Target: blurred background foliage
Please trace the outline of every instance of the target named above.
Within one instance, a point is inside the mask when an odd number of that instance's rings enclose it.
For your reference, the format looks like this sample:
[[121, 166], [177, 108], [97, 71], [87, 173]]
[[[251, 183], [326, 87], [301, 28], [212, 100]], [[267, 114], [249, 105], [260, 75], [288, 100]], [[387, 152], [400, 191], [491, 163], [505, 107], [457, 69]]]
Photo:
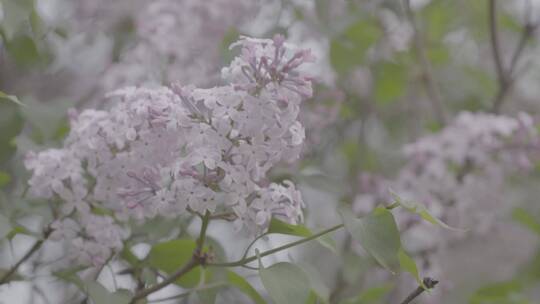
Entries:
[[[249, 26], [229, 28], [219, 42], [223, 66], [233, 58], [228, 45], [243, 33], [270, 38], [274, 33], [283, 33], [296, 43], [307, 47], [314, 45], [321, 64], [314, 98], [305, 106], [331, 120], [327, 123], [316, 122], [306, 127], [310, 142], [302, 162], [292, 167], [284, 166], [273, 172], [274, 179], [291, 178], [302, 185], [308, 207], [307, 226], [326, 227], [335, 219], [327, 214], [341, 202], [352, 204], [358, 184], [359, 171], [392, 176], [402, 167], [401, 147], [424, 135], [439, 131], [460, 111], [490, 111], [501, 87], [493, 62], [489, 23], [488, 0], [438, 0], [412, 1], [411, 8], [396, 0], [299, 1], [283, 0], [258, 3], [258, 17], [251, 18]], [[25, 151], [59, 146], [69, 129], [66, 113], [69, 108], [103, 107], [98, 101], [104, 90], [96, 85], [108, 66], [118, 61], [136, 42], [133, 19], [128, 10], [111, 22], [98, 19], [81, 26], [74, 26], [76, 15], [67, 14], [78, 1], [1, 0], [0, 33], [0, 138], [0, 234], [16, 246], [28, 241], [52, 216], [47, 205], [23, 197], [28, 176], [22, 165]], [[540, 250], [539, 167], [532, 176], [514, 178], [509, 212], [497, 219], [504, 224], [502, 230], [480, 237], [471, 237], [449, 247], [441, 261], [453, 284], [444, 294], [441, 302], [418, 299], [418, 303], [540, 303]], [[298, 253], [304, 260], [316, 265], [324, 283], [319, 292], [341, 303], [384, 303], [400, 279], [382, 281], [371, 276], [374, 263], [351, 250], [344, 235], [337, 235], [338, 253], [325, 251], [313, 243]], [[540, 80], [539, 33], [532, 32], [517, 63], [515, 79], [500, 112], [511, 115], [524, 111], [537, 118], [540, 109], [538, 84]], [[503, 61], [509, 64], [528, 23], [540, 23], [540, 2], [531, 0], [499, 1], [497, 14], [498, 30]], [[171, 222], [159, 221], [140, 228], [157, 240], [170, 234], [173, 229], [187, 230], [190, 221]], [[163, 263], [161, 256], [153, 260], [151, 254], [150, 263]], [[17, 96], [23, 106], [16, 103], [8, 95]], [[10, 263], [2, 254], [3, 265]], [[230, 251], [231, 245], [221, 244]]]

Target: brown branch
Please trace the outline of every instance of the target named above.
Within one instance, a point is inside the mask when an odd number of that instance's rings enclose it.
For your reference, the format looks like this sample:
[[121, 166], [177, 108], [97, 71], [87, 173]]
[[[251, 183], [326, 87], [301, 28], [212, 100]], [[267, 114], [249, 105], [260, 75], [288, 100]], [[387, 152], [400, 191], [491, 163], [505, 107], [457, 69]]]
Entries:
[[191, 259], [181, 268], [161, 282], [150, 287], [142, 290], [137, 293], [131, 300], [130, 304], [136, 304], [137, 300], [142, 299], [151, 294], [173, 283], [184, 275], [186, 274], [196, 267], [201, 265], [201, 260], [194, 257]]
[[415, 14], [410, 5], [410, 0], [404, 0], [406, 16], [413, 29], [413, 33], [414, 49], [422, 70], [422, 75], [421, 79], [424, 85], [426, 92], [431, 103], [435, 114], [440, 124], [445, 124], [448, 119], [443, 103], [442, 95], [433, 75], [433, 69], [426, 53], [424, 40], [421, 32], [416, 23], [416, 19]]
[[489, 20], [489, 29], [491, 46], [493, 58], [500, 87], [505, 86], [506, 80], [506, 75], [500, 52], [500, 48], [498, 35], [497, 22], [497, 5], [496, 0], [488, 0]]
[[173, 274], [169, 276], [159, 283], [145, 289], [139, 290], [132, 299], [129, 303], [133, 304], [137, 303], [138, 300], [146, 298], [149, 295], [164, 288], [165, 287], [173, 283], [180, 278], [198, 266], [204, 266], [207, 264], [208, 256], [206, 253], [203, 253], [203, 249], [206, 237], [206, 233], [210, 219], [210, 213], [207, 211], [205, 215], [202, 217], [202, 221], [200, 233], [196, 243], [196, 247], [190, 260]]
[[0, 285], [7, 283], [12, 275], [17, 271], [21, 264], [22, 264], [34, 255], [42, 246], [45, 241], [50, 235], [52, 232], [52, 230], [48, 225], [44, 230], [42, 239], [38, 240], [26, 253], [26, 254], [13, 265], [0, 279]]
[[[419, 296], [425, 291], [424, 287], [420, 286], [418, 286], [412, 293], [408, 295], [406, 299], [399, 303], [402, 304], [408, 304], [410, 303]], [[423, 283], [427, 289], [428, 290], [434, 288], [438, 283], [438, 281], [427, 277], [423, 279]]]
[[517, 64], [522, 55], [527, 43], [533, 34], [537, 26], [531, 22], [531, 5], [530, 1], [526, 1], [525, 14], [525, 24], [516, 48], [511, 58], [510, 65], [507, 70], [504, 67], [500, 53], [497, 27], [496, 8], [496, 0], [489, 0], [489, 24], [491, 40], [491, 45], [499, 83], [499, 88], [493, 102], [492, 113], [499, 113], [505, 99], [512, 87], [515, 81], [515, 77], [514, 76]]

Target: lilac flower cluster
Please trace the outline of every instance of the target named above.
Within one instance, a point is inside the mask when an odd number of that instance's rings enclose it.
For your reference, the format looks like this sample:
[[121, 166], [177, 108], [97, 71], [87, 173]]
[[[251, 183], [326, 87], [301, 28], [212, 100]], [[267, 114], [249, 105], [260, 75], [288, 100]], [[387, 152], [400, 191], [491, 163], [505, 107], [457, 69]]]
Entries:
[[131, 218], [141, 221], [158, 216], [175, 217], [185, 214], [202, 214], [220, 211], [233, 213], [237, 227], [255, 233], [264, 232], [273, 216], [294, 224], [302, 221], [303, 202], [300, 193], [289, 180], [281, 184], [269, 182], [265, 175], [275, 164], [282, 161], [291, 162], [298, 158], [305, 138], [303, 127], [298, 120], [300, 102], [311, 96], [311, 80], [301, 72], [300, 66], [314, 59], [309, 52], [286, 44], [282, 36], [276, 36], [273, 40], [244, 38], [232, 46], [241, 46], [241, 56], [223, 71], [231, 81], [230, 85], [206, 89], [177, 85], [150, 88], [128, 87], [107, 94], [112, 106], [109, 111], [85, 110], [80, 113], [70, 112], [71, 129], [62, 149], [52, 149], [28, 155], [25, 166], [34, 173], [29, 181], [31, 193], [38, 197], [63, 201], [63, 218], [53, 224], [55, 238], [65, 238], [70, 244], [70, 249], [81, 264], [101, 265], [122, 246], [122, 240], [128, 236], [123, 224]]

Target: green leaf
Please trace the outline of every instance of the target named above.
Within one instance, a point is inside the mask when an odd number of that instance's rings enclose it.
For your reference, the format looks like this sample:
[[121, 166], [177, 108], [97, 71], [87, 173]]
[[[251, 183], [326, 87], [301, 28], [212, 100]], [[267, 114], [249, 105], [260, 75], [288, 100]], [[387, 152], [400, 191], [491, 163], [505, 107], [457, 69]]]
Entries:
[[326, 234], [317, 238], [317, 240], [320, 244], [328, 249], [334, 253], [338, 253], [337, 247], [336, 243], [331, 234]]
[[371, 46], [377, 42], [382, 33], [381, 29], [377, 25], [373, 20], [364, 19], [357, 22], [350, 26], [338, 37], [331, 41], [330, 48], [330, 62], [336, 71], [340, 74], [346, 73], [364, 62], [367, 51]]
[[16, 151], [17, 146], [14, 143], [14, 139], [21, 131], [23, 127], [24, 123], [20, 111], [21, 107], [18, 107], [15, 103], [9, 102], [0, 102], [0, 164], [7, 160], [11, 158]]
[[229, 49], [229, 46], [233, 43], [238, 40], [240, 34], [236, 28], [232, 27], [227, 31], [223, 37], [220, 48], [221, 52], [221, 56], [223, 60], [224, 63], [230, 63], [233, 59], [234, 58], [232, 50]]
[[515, 295], [519, 295], [523, 289], [523, 285], [519, 281], [511, 280], [513, 281], [500, 282], [496, 283], [480, 288], [470, 299], [470, 304], [493, 304], [498, 303], [503, 304], [522, 303], [524, 302], [510, 301]]
[[[192, 257], [192, 255], [196, 247], [195, 241], [188, 239], [177, 239], [175, 240], [159, 243], [153, 246], [147, 258], [149, 265], [170, 274], [171, 274], [187, 263]], [[189, 272], [177, 281], [175, 282], [182, 287], [190, 288], [195, 286], [200, 282], [201, 276], [201, 268], [197, 267]]]
[[227, 277], [228, 283], [237, 288], [245, 294], [250, 297], [253, 303], [260, 304], [267, 304], [264, 300], [260, 295], [255, 288], [253, 288], [251, 284], [241, 276], [232, 271], [227, 271]]
[[93, 300], [94, 304], [112, 304], [110, 303], [119, 304], [128, 304], [131, 300], [131, 296], [126, 292], [116, 292], [112, 293], [96, 281], [86, 281], [84, 285], [89, 297]]
[[84, 290], [84, 283], [79, 277], [77, 274], [78, 272], [83, 270], [87, 268], [88, 267], [82, 266], [78, 266], [76, 267], [60, 270], [61, 271], [56, 271], [52, 273], [54, 276], [59, 278], [67, 282], [73, 283], [73, 284], [79, 288], [79, 289]]
[[417, 267], [415, 262], [402, 247], [399, 251], [398, 256], [400, 267], [403, 271], [405, 271], [409, 273], [414, 277], [418, 284], [424, 288], [425, 289], [427, 289], [423, 282], [422, 278], [421, 278]]
[[0, 92], [0, 99], [5, 99], [17, 104], [21, 106], [27, 106], [21, 102], [17, 97], [18, 96], [10, 95], [1, 91]]
[[443, 44], [438, 44], [427, 49], [427, 56], [430, 62], [431, 62], [438, 65], [448, 63], [450, 59], [450, 55], [448, 47]]
[[512, 217], [514, 220], [518, 222], [531, 231], [539, 235], [540, 237], [540, 222], [528, 212], [522, 208], [515, 208], [512, 213]]
[[399, 97], [403, 95], [407, 86], [407, 73], [405, 68], [403, 65], [391, 63], [382, 63], [376, 66], [375, 71], [374, 96], [378, 104], [386, 105], [394, 101]]
[[7, 236], [10, 232], [12, 228], [11, 225], [9, 218], [1, 214], [0, 215], [0, 239], [2, 239]]
[[0, 188], [4, 187], [5, 186], [10, 183], [11, 179], [11, 176], [5, 172], [0, 171]]
[[21, 234], [26, 235], [33, 236], [37, 238], [41, 238], [43, 236], [40, 234], [29, 230], [23, 226], [19, 225], [17, 225], [13, 227], [12, 228], [11, 230], [6, 237], [10, 240], [14, 238], [16, 235]]
[[267, 233], [274, 233], [306, 237], [312, 236], [312, 232], [306, 227], [302, 225], [292, 225], [275, 218], [272, 218]]
[[309, 279], [311, 290], [315, 293], [316, 297], [324, 303], [328, 303], [330, 295], [330, 290], [328, 286], [324, 282], [320, 272], [313, 265], [303, 262], [302, 261], [299, 265], [301, 269], [305, 272]]
[[308, 277], [299, 267], [293, 264], [285, 262], [281, 262], [273, 265], [267, 268], [260, 268], [259, 273], [263, 285], [272, 299], [276, 304], [305, 303], [310, 295], [310, 286]]
[[120, 255], [123, 260], [127, 262], [132, 266], [138, 267], [141, 263], [141, 260], [136, 256], [133, 253], [130, 248], [130, 246], [126, 245], [121, 252]]
[[423, 219], [431, 224], [439, 226], [449, 230], [460, 232], [466, 232], [466, 229], [455, 228], [448, 225], [437, 218], [430, 213], [425, 206], [419, 203], [414, 202], [410, 201], [406, 201], [402, 199], [395, 193], [392, 190], [391, 193], [395, 200], [395, 202], [410, 212], [419, 215]]
[[0, 2], [2, 7], [3, 17], [0, 21], [1, 21], [1, 25], [2, 31], [6, 36], [7, 40], [11, 40], [15, 34], [21, 32], [24, 28], [27, 21], [30, 13], [33, 8], [33, 0], [1, 0]]
[[366, 252], [368, 253], [381, 265], [392, 272], [395, 273], [399, 267], [398, 253], [401, 247], [399, 232], [393, 216], [387, 209], [379, 207], [367, 216], [358, 219], [354, 218], [351, 212], [343, 209], [339, 210], [346, 228], [353, 238], [360, 243]]
[[6, 43], [6, 48], [8, 52], [17, 64], [25, 66], [35, 64], [40, 61], [40, 55], [37, 47], [33, 39], [26, 35], [22, 35], [16, 36], [13, 39]]
[[[273, 233], [290, 235], [304, 237], [308, 237], [313, 235], [310, 229], [302, 225], [292, 225], [275, 218], [272, 218], [267, 232], [269, 234]], [[334, 252], [337, 252], [336, 246], [334, 241], [330, 235], [324, 235], [316, 239], [320, 244]]]
[[342, 301], [341, 304], [376, 304], [383, 303], [384, 297], [391, 291], [393, 286], [389, 283], [380, 286], [369, 288], [363, 291], [359, 296], [349, 299]]
[[444, 37], [451, 29], [452, 23], [455, 19], [453, 16], [455, 16], [455, 7], [453, 3], [448, 3], [445, 1], [433, 1], [429, 4], [422, 10], [420, 18], [426, 22], [426, 25], [422, 28], [427, 31], [428, 42], [441, 41]]

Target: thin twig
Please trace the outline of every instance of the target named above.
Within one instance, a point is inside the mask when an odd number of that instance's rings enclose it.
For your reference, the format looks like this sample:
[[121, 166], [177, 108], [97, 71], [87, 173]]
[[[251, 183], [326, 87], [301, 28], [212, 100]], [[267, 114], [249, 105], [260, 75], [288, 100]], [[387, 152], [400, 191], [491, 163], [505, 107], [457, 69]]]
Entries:
[[233, 267], [242, 266], [258, 259], [278, 252], [287, 249], [307, 242], [315, 239], [321, 236], [339, 229], [345, 226], [343, 223], [338, 225], [334, 226], [318, 233], [294, 242], [288, 243], [279, 247], [274, 248], [252, 256], [247, 258], [243, 258], [237, 261], [232, 262], [218, 263], [208, 263], [207, 266], [220, 267]]
[[492, 113], [499, 113], [505, 99], [512, 87], [515, 81], [515, 72], [518, 62], [522, 55], [526, 45], [536, 29], [537, 25], [532, 23], [531, 18], [531, 5], [530, 1], [526, 1], [525, 12], [525, 24], [520, 37], [518, 44], [511, 57], [510, 66], [505, 70], [500, 53], [498, 35], [496, 13], [497, 15], [496, 0], [489, 0], [489, 18], [491, 42], [492, 51], [496, 68], [497, 75], [499, 83], [499, 88], [493, 102]]
[[500, 53], [500, 48], [498, 36], [497, 19], [497, 5], [496, 0], [488, 0], [489, 20], [489, 25], [490, 39], [493, 58], [500, 87], [505, 86], [506, 80], [506, 75], [503, 62]]
[[35, 254], [42, 246], [45, 241], [49, 236], [52, 232], [52, 229], [48, 226], [44, 229], [43, 236], [43, 237], [35, 243], [34, 244], [19, 261], [14, 264], [0, 279], [0, 285], [7, 283], [12, 275], [17, 271], [21, 264], [22, 264]]
[[[399, 303], [402, 304], [408, 304], [420, 295], [425, 291], [424, 287], [420, 286], [418, 286], [406, 299]], [[430, 278], [423, 278], [423, 283], [428, 290], [434, 288], [438, 283], [438, 281]]]
[[202, 218], [202, 222], [199, 237], [196, 243], [196, 247], [190, 260], [173, 274], [169, 276], [159, 283], [145, 289], [143, 289], [137, 292], [130, 302], [130, 304], [135, 304], [138, 300], [142, 299], [155, 292], [162, 289], [167, 286], [173, 283], [180, 278], [198, 266], [205, 266], [207, 263], [207, 255], [202, 252], [203, 250], [206, 237], [206, 233], [210, 219], [210, 214], [211, 213], [207, 212]]
[[422, 71], [422, 80], [427, 94], [439, 123], [444, 124], [447, 120], [447, 116], [442, 99], [442, 95], [433, 75], [433, 69], [426, 53], [424, 40], [422, 34], [417, 25], [415, 14], [410, 5], [410, 0], [404, 0], [406, 16], [413, 30], [414, 49]]

